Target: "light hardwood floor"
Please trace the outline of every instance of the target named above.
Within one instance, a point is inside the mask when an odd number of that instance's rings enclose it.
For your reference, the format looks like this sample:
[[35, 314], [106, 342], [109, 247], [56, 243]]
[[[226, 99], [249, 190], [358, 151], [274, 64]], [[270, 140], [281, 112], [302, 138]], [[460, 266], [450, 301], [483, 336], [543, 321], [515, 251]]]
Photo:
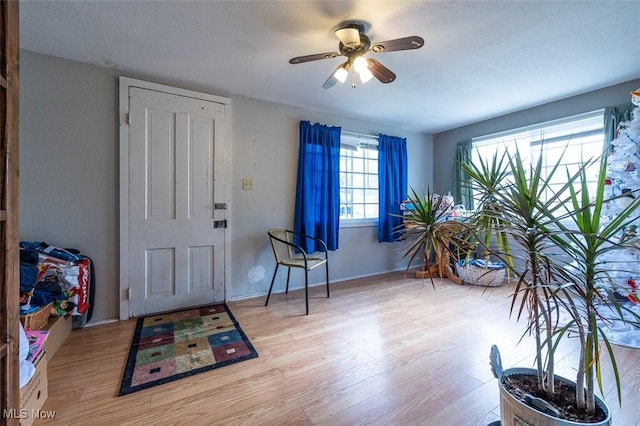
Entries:
[[[498, 343], [505, 368], [532, 365], [531, 345], [517, 343], [524, 326], [508, 318], [510, 285], [487, 289], [437, 280], [435, 290], [428, 280], [407, 278], [400, 272], [333, 284], [331, 298], [326, 299], [322, 286], [311, 289], [310, 316], [304, 316], [303, 291], [272, 295], [269, 307], [264, 307], [264, 297], [229, 303], [231, 310], [259, 353], [257, 358], [121, 397], [117, 395], [134, 328], [134, 320], [75, 330], [49, 362], [49, 397], [43, 409], [57, 412], [53, 420], [37, 420], [35, 425], [237, 425], [485, 425], [499, 418], [498, 386], [490, 371], [489, 352], [491, 344]], [[624, 388], [623, 407], [619, 408], [608, 369], [603, 372], [606, 382], [606, 399], [614, 414], [614, 425], [640, 425], [640, 350], [616, 347]], [[570, 341], [562, 350], [558, 374], [573, 378], [572, 366], [567, 362], [577, 354]]]

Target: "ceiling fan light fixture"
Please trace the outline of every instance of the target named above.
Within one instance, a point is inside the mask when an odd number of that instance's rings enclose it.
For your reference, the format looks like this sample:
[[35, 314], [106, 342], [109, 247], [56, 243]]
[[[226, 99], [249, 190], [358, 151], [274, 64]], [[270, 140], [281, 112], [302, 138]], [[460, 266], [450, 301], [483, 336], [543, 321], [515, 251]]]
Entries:
[[359, 71], [359, 74], [361, 82], [364, 83], [368, 82], [373, 76], [373, 74], [368, 69], [364, 69], [364, 70]]
[[339, 81], [343, 84], [345, 82], [348, 75], [348, 70], [343, 66], [336, 70], [333, 76]]
[[361, 56], [357, 56], [353, 61], [353, 65], [355, 69], [358, 73], [362, 73], [362, 72], [367, 70], [368, 66], [366, 59]]
[[360, 45], [360, 34], [357, 28], [346, 27], [348, 28], [341, 28], [335, 31], [335, 34], [344, 46], [349, 47], [354, 47]]
[[368, 63], [366, 59], [361, 56], [357, 56], [353, 61], [353, 65], [354, 69], [358, 72], [361, 82], [364, 83], [368, 82], [373, 76], [372, 72], [368, 68]]

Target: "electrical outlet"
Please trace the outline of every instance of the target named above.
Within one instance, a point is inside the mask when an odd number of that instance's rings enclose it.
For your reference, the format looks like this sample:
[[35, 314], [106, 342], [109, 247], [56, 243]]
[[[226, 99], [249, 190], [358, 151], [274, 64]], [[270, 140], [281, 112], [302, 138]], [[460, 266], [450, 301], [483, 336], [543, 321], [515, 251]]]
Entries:
[[243, 178], [242, 182], [242, 186], [243, 190], [253, 190], [253, 178]]

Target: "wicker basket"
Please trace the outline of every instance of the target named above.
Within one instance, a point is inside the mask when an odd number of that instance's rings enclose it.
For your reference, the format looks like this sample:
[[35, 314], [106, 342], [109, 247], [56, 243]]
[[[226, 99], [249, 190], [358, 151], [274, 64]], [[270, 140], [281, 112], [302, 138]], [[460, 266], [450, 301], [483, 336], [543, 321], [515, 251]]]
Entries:
[[497, 268], [487, 268], [469, 264], [463, 264], [462, 261], [458, 261], [455, 266], [458, 276], [462, 279], [464, 283], [469, 284], [490, 287], [496, 287], [501, 286], [504, 282], [506, 269], [505, 267]]
[[53, 305], [53, 301], [38, 310], [32, 313], [20, 316], [24, 329], [31, 330], [40, 330], [44, 328], [47, 324], [51, 313], [51, 309]]

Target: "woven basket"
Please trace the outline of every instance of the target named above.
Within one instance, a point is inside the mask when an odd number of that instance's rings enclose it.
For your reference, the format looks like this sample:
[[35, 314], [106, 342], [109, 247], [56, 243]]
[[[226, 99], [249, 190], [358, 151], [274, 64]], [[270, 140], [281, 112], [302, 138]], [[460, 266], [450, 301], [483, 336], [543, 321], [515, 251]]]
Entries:
[[44, 328], [47, 324], [51, 313], [51, 309], [53, 305], [53, 301], [38, 310], [32, 313], [20, 316], [24, 329], [31, 330], [40, 330]]
[[490, 269], [468, 264], [464, 265], [460, 262], [456, 262], [456, 271], [459, 277], [467, 284], [477, 285], [489, 287], [497, 287], [503, 285], [505, 278], [506, 268], [494, 269]]

